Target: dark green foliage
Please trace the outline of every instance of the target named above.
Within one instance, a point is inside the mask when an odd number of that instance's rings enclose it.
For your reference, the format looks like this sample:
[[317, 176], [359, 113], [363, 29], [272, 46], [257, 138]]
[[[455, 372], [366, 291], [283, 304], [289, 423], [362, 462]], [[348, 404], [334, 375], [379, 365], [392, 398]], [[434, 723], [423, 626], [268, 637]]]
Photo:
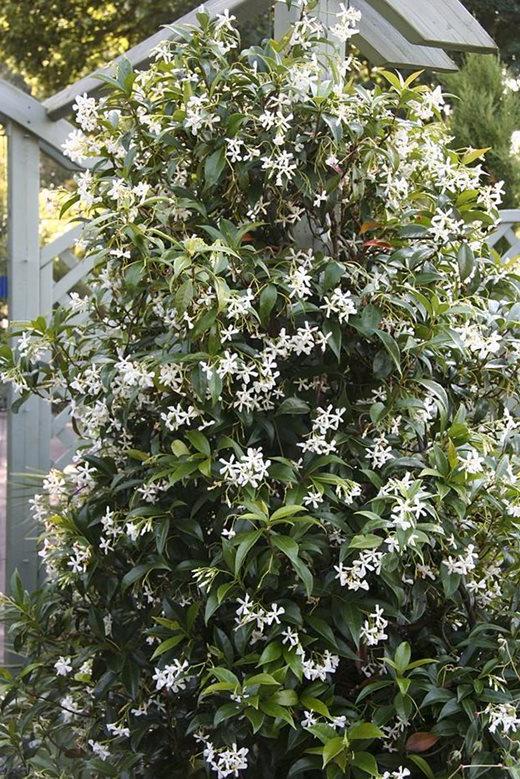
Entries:
[[461, 147], [491, 148], [486, 157], [485, 168], [489, 173], [492, 180], [504, 180], [506, 192], [503, 205], [511, 207], [517, 203], [520, 195], [520, 157], [516, 157], [511, 154], [511, 134], [520, 128], [520, 94], [505, 88], [503, 66], [496, 57], [470, 54], [466, 58], [460, 72], [443, 77], [444, 86], [460, 99], [454, 101], [451, 127], [454, 137], [454, 146]]
[[518, 33], [520, 24], [520, 0], [464, 0], [464, 5], [478, 18], [480, 22], [498, 44], [502, 59], [517, 69], [520, 67], [520, 37]]

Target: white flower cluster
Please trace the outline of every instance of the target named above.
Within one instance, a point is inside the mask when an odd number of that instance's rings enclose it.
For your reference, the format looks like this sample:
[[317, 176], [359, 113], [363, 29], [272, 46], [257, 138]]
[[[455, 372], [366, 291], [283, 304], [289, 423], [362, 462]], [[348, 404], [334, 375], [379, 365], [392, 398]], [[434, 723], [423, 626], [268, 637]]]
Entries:
[[338, 320], [342, 325], [348, 323], [350, 316], [356, 314], [357, 309], [352, 297], [351, 291], [343, 292], [340, 286], [333, 290], [332, 295], [324, 297], [324, 303], [321, 307], [325, 312], [326, 317], [330, 318], [336, 313]]
[[330, 403], [327, 408], [317, 408], [317, 415], [313, 421], [312, 431], [306, 441], [299, 443], [298, 446], [305, 452], [312, 452], [316, 454], [329, 454], [336, 451], [336, 444], [335, 440], [327, 441], [327, 435], [331, 432], [337, 431], [343, 420], [346, 409], [342, 408], [335, 409]]
[[163, 669], [156, 667], [153, 677], [152, 677], [156, 684], [156, 689], [160, 690], [164, 688], [176, 694], [179, 690], [185, 690], [187, 682], [189, 679], [188, 669], [190, 664], [186, 660], [182, 662], [176, 659], [171, 664], [167, 664]]
[[384, 553], [370, 550], [364, 550], [354, 562], [352, 566], [347, 567], [342, 563], [333, 567], [337, 572], [335, 578], [339, 579], [341, 586], [345, 586], [349, 589], [355, 591], [362, 589], [369, 592], [369, 584], [366, 577], [369, 572], [373, 572], [377, 575], [380, 575]]
[[448, 556], [447, 559], [442, 561], [450, 574], [466, 575], [475, 569], [478, 559], [478, 555], [475, 551], [475, 546], [470, 543], [464, 553], [459, 556]]
[[264, 459], [262, 449], [249, 447], [246, 453], [237, 460], [234, 454], [231, 455], [228, 461], [223, 460], [219, 461], [221, 465], [220, 472], [224, 478], [230, 485], [249, 486], [254, 488], [258, 488], [267, 475], [272, 461]]
[[332, 34], [342, 42], [346, 42], [360, 31], [357, 26], [362, 17], [361, 11], [349, 5], [348, 8], [344, 3], [340, 3], [340, 12], [336, 14], [338, 21], [330, 30]]
[[236, 742], [229, 747], [219, 749], [215, 748], [211, 741], [202, 735], [198, 735], [197, 740], [202, 741], [204, 745], [203, 755], [206, 762], [213, 772], [217, 773], [217, 779], [226, 779], [226, 777], [239, 777], [239, 771], [248, 769], [248, 761], [247, 757], [249, 753], [248, 747], [238, 748]]
[[412, 775], [409, 769], [401, 766], [397, 770], [393, 771], [385, 771], [382, 776], [382, 779], [404, 779]]
[[252, 635], [251, 639], [253, 642], [261, 638], [266, 627], [275, 624], [280, 625], [280, 618], [285, 612], [284, 608], [272, 603], [269, 610], [259, 605], [254, 603], [247, 593], [243, 599], [238, 599], [239, 606], [236, 611], [236, 616], [235, 621], [237, 629], [245, 625], [252, 623], [256, 623], [256, 628]]
[[505, 733], [517, 733], [520, 729], [520, 719], [517, 713], [517, 708], [513, 703], [490, 704], [486, 708], [484, 713], [488, 715], [489, 719], [489, 723], [488, 728], [491, 733], [495, 733], [498, 731]]
[[384, 610], [378, 605], [376, 605], [374, 612], [369, 614], [368, 618], [364, 622], [360, 632], [360, 637], [365, 640], [368, 646], [374, 646], [388, 638], [388, 636], [385, 631], [389, 623], [384, 617]]

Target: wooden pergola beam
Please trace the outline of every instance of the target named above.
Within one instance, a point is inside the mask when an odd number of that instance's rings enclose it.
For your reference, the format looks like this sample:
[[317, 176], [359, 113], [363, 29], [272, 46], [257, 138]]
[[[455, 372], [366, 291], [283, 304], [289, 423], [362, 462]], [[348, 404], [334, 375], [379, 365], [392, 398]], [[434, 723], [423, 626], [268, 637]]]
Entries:
[[[355, 7], [359, 9], [362, 15], [359, 24], [360, 33], [353, 37], [352, 41], [357, 47], [373, 64], [408, 69], [417, 69], [426, 68], [436, 71], [457, 71], [457, 66], [445, 52], [440, 49], [412, 44], [385, 18], [364, 0], [355, 0]], [[294, 1], [290, 9], [284, 0], [275, 0], [275, 37], [281, 37], [299, 17], [302, 9]], [[321, 0], [319, 7], [312, 12], [331, 28], [336, 22], [336, 15], [340, 9], [341, 0]], [[343, 56], [345, 47], [331, 40], [339, 56]]]
[[22, 91], [13, 85], [0, 79], [0, 119], [6, 123], [14, 122], [21, 128], [27, 131], [37, 138], [43, 151], [55, 159], [64, 167], [77, 171], [80, 168], [63, 155], [62, 146], [71, 131], [75, 129], [73, 125], [64, 119], [53, 121], [48, 115], [41, 103], [30, 95]]
[[[151, 53], [160, 43], [173, 39], [176, 35], [171, 28], [165, 27], [153, 35], [147, 38], [110, 63], [105, 67], [77, 81], [45, 100], [43, 104], [49, 118], [55, 120], [68, 115], [77, 96], [86, 93], [90, 94], [99, 92], [103, 85], [98, 78], [99, 74], [113, 75], [114, 69], [119, 61], [125, 57], [135, 68], [143, 68], [151, 61]], [[247, 21], [268, 10], [272, 4], [270, 0], [220, 0], [209, 0], [205, 7], [212, 16], [223, 12], [227, 9], [236, 16], [239, 21]], [[196, 16], [199, 6], [172, 23], [176, 25], [197, 24]]]
[[416, 44], [463, 51], [472, 51], [482, 53], [492, 53], [497, 51], [496, 44], [476, 19], [462, 4], [459, 0], [368, 0], [369, 4], [383, 16], [409, 41]]
[[355, 5], [361, 11], [362, 15], [359, 25], [360, 33], [353, 38], [353, 42], [368, 59], [375, 65], [386, 65], [392, 67], [408, 69], [420, 69], [425, 68], [440, 72], [457, 71], [457, 66], [453, 61], [442, 49], [414, 44], [407, 40], [401, 32], [365, 0], [356, 0]]
[[[406, 68], [424, 68], [440, 71], [456, 71], [456, 65], [442, 49], [446, 48], [487, 52], [496, 50], [496, 45], [472, 15], [456, 0], [359, 0], [355, 4], [363, 13], [359, 34], [354, 41], [365, 55], [375, 64]], [[77, 95], [97, 93], [102, 87], [98, 74], [113, 74], [114, 68], [123, 57], [129, 60], [134, 67], [144, 67], [150, 62], [152, 50], [164, 41], [171, 40], [175, 34], [171, 28], [166, 27], [140, 43], [102, 69], [79, 80], [44, 101], [43, 105], [50, 119], [56, 120], [69, 114]], [[270, 0], [208, 0], [207, 9], [212, 16], [228, 9], [241, 21], [248, 20], [268, 11], [271, 5]], [[196, 24], [196, 8], [175, 21], [176, 25]], [[297, 12], [295, 1], [286, 14], [280, 8], [280, 2], [276, 2], [278, 13], [289, 19]], [[327, 16], [329, 8], [338, 3], [320, 0], [320, 14]]]

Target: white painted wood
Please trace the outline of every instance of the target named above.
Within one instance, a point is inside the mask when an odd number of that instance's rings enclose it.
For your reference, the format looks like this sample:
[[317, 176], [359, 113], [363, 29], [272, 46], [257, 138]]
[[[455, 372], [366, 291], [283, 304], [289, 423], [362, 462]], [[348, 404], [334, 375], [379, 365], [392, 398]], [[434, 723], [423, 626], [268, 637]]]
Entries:
[[67, 293], [77, 284], [78, 284], [93, 267], [94, 261], [91, 256], [81, 261], [77, 262], [75, 266], [68, 271], [61, 279], [54, 284], [53, 291], [53, 302], [67, 304]]
[[474, 51], [484, 53], [497, 52], [496, 44], [475, 18], [459, 0], [367, 0], [377, 10], [412, 43], [464, 51]]
[[54, 121], [49, 118], [41, 103], [30, 95], [22, 91], [5, 81], [0, 79], [0, 119], [6, 122], [13, 121], [39, 139], [43, 149], [65, 167], [77, 170], [78, 166], [74, 164], [62, 154], [62, 145], [74, 127], [67, 120]]
[[451, 58], [441, 49], [411, 43], [381, 14], [365, 0], [356, 0], [355, 5], [363, 14], [359, 24], [360, 34], [353, 37], [353, 42], [373, 65], [410, 69], [427, 69], [440, 72], [456, 71], [457, 67]]
[[500, 224], [507, 223], [520, 223], [520, 209], [505, 209], [500, 211]]
[[[365, 0], [356, 0], [355, 5], [361, 12], [362, 16], [359, 26], [360, 31], [351, 41], [374, 65], [411, 69], [429, 69], [435, 71], [457, 71], [457, 66], [445, 52], [439, 49], [412, 44]], [[275, 17], [274, 36], [279, 39], [300, 16], [301, 8], [297, 3], [292, 3], [290, 10], [284, 0], [278, 0], [275, 4]], [[333, 6], [330, 0], [326, 6], [320, 3], [318, 11], [323, 21], [330, 27], [335, 24], [335, 15], [339, 9], [339, 2]], [[336, 41], [336, 49], [344, 56], [345, 46]]]
[[[11, 321], [29, 321], [42, 313], [42, 301], [40, 292], [39, 209], [39, 144], [34, 135], [11, 122], [8, 126], [8, 205], [9, 309]], [[8, 460], [6, 568], [8, 578], [17, 567], [26, 587], [33, 590], [38, 584], [38, 568], [35, 535], [36, 530], [28, 506], [28, 500], [37, 488], [38, 482], [35, 477], [44, 475], [49, 469], [49, 448], [51, 413], [49, 404], [33, 396], [16, 414], [8, 413]]]
[[79, 238], [83, 228], [82, 224], [74, 227], [59, 236], [51, 242], [40, 249], [40, 265], [42, 269], [57, 256], [74, 245]]
[[[175, 31], [169, 25], [130, 49], [123, 55], [117, 58], [104, 68], [94, 72], [62, 90], [45, 100], [43, 104], [50, 118], [57, 119], [69, 114], [75, 99], [78, 94], [98, 92], [103, 85], [96, 76], [100, 73], [113, 75], [118, 62], [123, 58], [128, 59], [134, 67], [139, 68], [145, 67], [150, 61], [153, 49], [163, 41], [172, 40], [175, 36]], [[260, 14], [268, 12], [272, 4], [271, 0], [209, 0], [205, 5], [206, 10], [213, 16], [227, 9], [241, 21], [255, 18]], [[198, 7], [173, 22], [174, 25], [197, 24], [196, 15]]]

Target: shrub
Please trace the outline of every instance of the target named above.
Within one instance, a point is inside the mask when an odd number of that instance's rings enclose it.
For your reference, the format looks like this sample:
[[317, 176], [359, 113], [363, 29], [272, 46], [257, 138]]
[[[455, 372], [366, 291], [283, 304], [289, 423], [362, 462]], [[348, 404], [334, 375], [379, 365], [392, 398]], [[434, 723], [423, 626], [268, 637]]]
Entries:
[[[504, 204], [509, 207], [516, 207], [520, 201], [520, 158], [512, 152], [512, 134], [520, 128], [520, 94], [516, 90], [519, 86], [512, 77], [504, 73], [504, 68], [499, 59], [493, 56], [485, 56], [470, 54], [466, 58], [461, 68], [457, 73], [444, 76], [443, 81], [446, 88], [459, 98], [452, 103], [453, 110], [450, 124], [450, 128], [454, 136], [454, 145], [462, 147], [472, 146], [480, 148], [489, 148], [484, 165], [486, 170], [494, 181], [502, 180], [505, 184], [505, 193]], [[515, 89], [511, 89], [508, 84], [513, 85]]]
[[[123, 62], [102, 103], [78, 98], [79, 130], [67, 145], [70, 156], [98, 158], [93, 170], [80, 175], [76, 197], [93, 212], [85, 251], [95, 262], [91, 296], [26, 327], [14, 353], [3, 351], [3, 370], [25, 396], [36, 391], [69, 402], [82, 444], [71, 468], [48, 474], [33, 507], [44, 528], [42, 552], [49, 576], [41, 591], [29, 596], [16, 576], [6, 605], [15, 649], [28, 657], [20, 675], [5, 679], [1, 743], [7, 776], [246, 776], [459, 777], [473, 763], [472, 776], [501, 776], [517, 763], [518, 642], [517, 637], [519, 487], [517, 417], [519, 278], [484, 243], [496, 220], [497, 188], [481, 185], [477, 154], [452, 152], [440, 116], [443, 94], [387, 72], [388, 88], [358, 85], [354, 64], [326, 63], [320, 25], [306, 15], [284, 39], [241, 51], [229, 17], [199, 14], [200, 29], [182, 30], [145, 73], [135, 73]], [[335, 33], [348, 39], [356, 22], [355, 11], [343, 11]]]

